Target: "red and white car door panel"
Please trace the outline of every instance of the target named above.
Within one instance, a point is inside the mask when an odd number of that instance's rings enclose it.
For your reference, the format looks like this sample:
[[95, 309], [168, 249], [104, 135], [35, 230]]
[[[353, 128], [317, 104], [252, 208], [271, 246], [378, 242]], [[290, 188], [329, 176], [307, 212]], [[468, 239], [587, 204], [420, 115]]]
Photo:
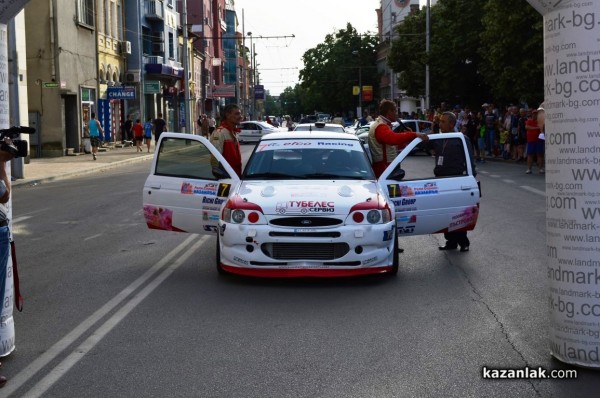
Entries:
[[[467, 161], [467, 174], [458, 176], [438, 177], [433, 176], [434, 157], [408, 156], [413, 147], [422, 141], [416, 138], [403, 150], [384, 172], [379, 179], [380, 186], [387, 194], [394, 206], [398, 235], [418, 235], [463, 230], [471, 230], [476, 226], [479, 210], [479, 188], [473, 175], [470, 161]], [[463, 135], [459, 133], [429, 135], [430, 140], [441, 139], [461, 139], [464, 147], [466, 160], [469, 157]], [[405, 170], [405, 175], [402, 179], [394, 177], [399, 169]], [[428, 164], [425, 171], [423, 164]]]
[[[240, 182], [235, 172], [215, 147], [205, 138], [188, 134], [174, 133], [163, 133], [160, 138], [151, 168], [143, 189], [143, 209], [148, 228], [155, 229], [204, 234], [216, 233], [222, 205]], [[211, 157], [216, 158], [231, 178], [218, 179], [214, 176]]]

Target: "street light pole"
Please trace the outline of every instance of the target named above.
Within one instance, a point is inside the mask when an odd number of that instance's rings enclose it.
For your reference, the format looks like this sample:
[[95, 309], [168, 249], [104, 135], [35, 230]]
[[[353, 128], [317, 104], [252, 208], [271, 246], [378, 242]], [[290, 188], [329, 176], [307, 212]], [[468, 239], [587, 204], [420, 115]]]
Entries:
[[352, 54], [358, 57], [358, 66], [359, 76], [358, 105], [357, 112], [356, 114], [357, 118], [360, 118], [362, 114], [362, 68], [359, 51], [355, 49], [352, 53]]
[[184, 112], [185, 124], [184, 122], [185, 133], [192, 134], [190, 119], [190, 111], [189, 107], [190, 103], [189, 76], [189, 71], [188, 42], [187, 7], [187, 0], [183, 0], [183, 8], [182, 12], [183, 26], [183, 50], [184, 82]]
[[252, 99], [250, 102], [249, 107], [250, 105], [251, 120], [255, 120], [255, 113], [254, 115], [255, 110], [254, 99], [255, 95], [254, 90], [254, 83], [255, 85], [254, 78], [253, 53], [252, 32], [247, 32], [247, 34], [250, 38], [250, 68], [252, 72], [252, 78], [248, 79], [250, 85], [252, 89], [251, 91]]
[[[429, 111], [430, 101], [430, 78], [429, 65], [427, 62], [425, 70], [425, 112]], [[426, 54], [429, 55], [430, 47], [430, 0], [427, 0], [426, 7]]]

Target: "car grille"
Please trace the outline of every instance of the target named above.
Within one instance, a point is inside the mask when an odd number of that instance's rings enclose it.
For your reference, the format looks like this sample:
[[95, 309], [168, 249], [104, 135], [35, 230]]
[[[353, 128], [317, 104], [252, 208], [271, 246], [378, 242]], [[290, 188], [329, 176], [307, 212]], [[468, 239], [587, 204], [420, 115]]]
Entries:
[[278, 260], [334, 260], [342, 257], [348, 253], [349, 249], [349, 245], [345, 243], [278, 243], [266, 243], [261, 246], [262, 252], [269, 257]]
[[339, 238], [342, 234], [339, 232], [269, 232], [269, 236], [274, 237], [306, 237], [327, 238]]
[[311, 227], [318, 227], [333, 226], [342, 224], [344, 221], [336, 218], [326, 217], [305, 217], [299, 216], [297, 217], [286, 217], [278, 218], [270, 220], [270, 224], [279, 226], [296, 227], [302, 227], [306, 228]]

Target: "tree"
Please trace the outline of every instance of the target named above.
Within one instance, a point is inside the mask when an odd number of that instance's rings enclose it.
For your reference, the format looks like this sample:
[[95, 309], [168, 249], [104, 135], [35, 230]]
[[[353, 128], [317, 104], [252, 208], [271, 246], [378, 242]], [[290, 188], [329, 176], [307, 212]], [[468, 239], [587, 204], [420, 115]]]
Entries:
[[371, 85], [377, 89], [379, 81], [379, 75], [376, 68], [376, 48], [378, 40], [376, 36], [358, 34], [349, 22], [345, 28], [335, 33], [326, 35], [324, 42], [305, 52], [303, 56], [304, 67], [300, 72], [301, 83], [297, 93], [301, 95], [301, 107], [302, 113], [311, 114], [316, 110], [332, 113], [354, 110], [358, 100], [352, 93], [352, 86], [358, 86], [359, 74], [359, 65], [363, 85]]
[[423, 10], [406, 18], [397, 28], [397, 37], [393, 40], [387, 64], [399, 75], [398, 86], [409, 95], [419, 97], [425, 93], [425, 64], [429, 65], [430, 72], [431, 102], [432, 106], [446, 100], [449, 104], [470, 105], [476, 108], [483, 102], [506, 102], [535, 97], [535, 93], [543, 94], [543, 61], [539, 56], [542, 50], [541, 17], [527, 3], [520, 0], [439, 0], [437, 4], [431, 7], [430, 54], [425, 54], [425, 14]]
[[417, 97], [424, 95], [425, 89], [425, 65], [429, 63], [430, 75], [430, 104], [438, 104], [443, 101], [462, 105], [478, 102], [481, 97], [486, 97], [489, 90], [478, 69], [481, 59], [478, 50], [480, 46], [479, 35], [482, 30], [480, 19], [482, 6], [485, 0], [441, 0], [431, 8], [430, 49], [428, 56], [425, 51], [425, 14], [423, 10], [405, 19], [397, 28], [398, 38], [393, 41], [388, 63], [400, 76], [398, 84], [409, 95]]
[[481, 35], [481, 43], [480, 52], [484, 61], [481, 66], [481, 73], [488, 82], [497, 101], [508, 103], [516, 100], [522, 103], [527, 102], [537, 105], [543, 100], [543, 19], [536, 10], [527, 3], [521, 0], [489, 0], [484, 7], [484, 12], [482, 20], [484, 29]]

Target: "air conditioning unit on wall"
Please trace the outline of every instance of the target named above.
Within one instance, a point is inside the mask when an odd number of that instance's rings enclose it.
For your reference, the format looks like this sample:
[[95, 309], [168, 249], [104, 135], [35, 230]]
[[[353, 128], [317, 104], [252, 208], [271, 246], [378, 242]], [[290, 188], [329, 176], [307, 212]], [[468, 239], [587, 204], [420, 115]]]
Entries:
[[124, 54], [131, 54], [131, 42], [129, 41], [122, 41], [121, 44], [121, 53]]
[[125, 82], [128, 83], [135, 83], [140, 82], [140, 76], [141, 72], [138, 70], [131, 70], [133, 71], [128, 71], [125, 75]]

